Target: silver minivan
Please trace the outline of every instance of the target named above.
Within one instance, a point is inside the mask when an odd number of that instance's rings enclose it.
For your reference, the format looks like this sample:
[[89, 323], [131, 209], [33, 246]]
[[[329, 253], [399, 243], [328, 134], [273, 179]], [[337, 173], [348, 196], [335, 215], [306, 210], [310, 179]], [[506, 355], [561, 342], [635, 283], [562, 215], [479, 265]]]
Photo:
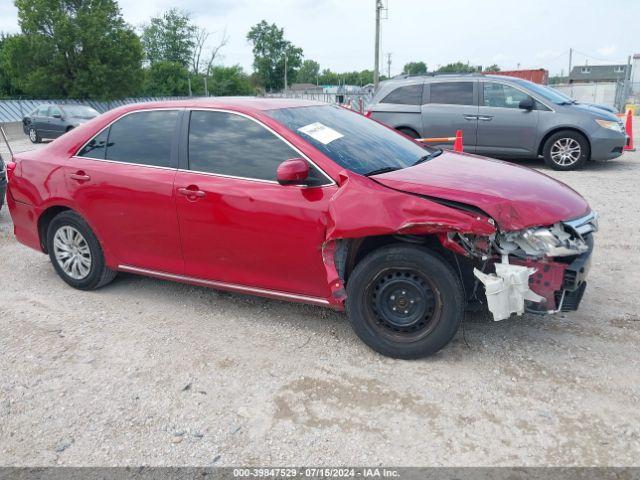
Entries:
[[[425, 76], [394, 79], [381, 83], [369, 106], [367, 115], [414, 138], [452, 137], [458, 129], [463, 131], [464, 152], [509, 159], [543, 157], [548, 165], [557, 170], [569, 170], [579, 168], [589, 160], [602, 160], [615, 158], [621, 155], [627, 139], [623, 124], [615, 115], [596, 106], [578, 103], [548, 87], [513, 77], [479, 74], [475, 75], [451, 75]], [[435, 145], [447, 148], [448, 144]]]

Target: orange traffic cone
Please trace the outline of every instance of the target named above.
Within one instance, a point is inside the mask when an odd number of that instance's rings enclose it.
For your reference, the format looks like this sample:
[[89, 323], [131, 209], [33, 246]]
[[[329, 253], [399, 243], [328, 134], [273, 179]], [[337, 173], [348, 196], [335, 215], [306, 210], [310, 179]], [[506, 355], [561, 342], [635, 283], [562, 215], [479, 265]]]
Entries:
[[453, 150], [456, 152], [463, 152], [463, 137], [462, 130], [457, 130], [456, 133], [455, 142], [454, 140]]
[[628, 140], [626, 144], [623, 149], [625, 151], [635, 151], [633, 135], [633, 118], [632, 111], [630, 108], [627, 112], [627, 117], [625, 127], [626, 132], [628, 136]]

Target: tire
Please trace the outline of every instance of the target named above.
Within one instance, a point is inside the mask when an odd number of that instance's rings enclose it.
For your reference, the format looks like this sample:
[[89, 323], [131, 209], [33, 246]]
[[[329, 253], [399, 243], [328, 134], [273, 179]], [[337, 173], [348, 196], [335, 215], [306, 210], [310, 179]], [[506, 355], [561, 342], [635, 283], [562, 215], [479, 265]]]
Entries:
[[397, 129], [400, 132], [408, 136], [413, 139], [415, 139], [420, 138], [419, 134], [414, 130], [409, 128], [402, 127]]
[[[64, 211], [53, 218], [47, 230], [47, 247], [51, 261], [58, 275], [69, 285], [80, 290], [93, 290], [101, 287], [111, 282], [115, 278], [117, 271], [108, 268], [105, 264], [104, 257], [100, 243], [91, 229], [81, 216], [72, 211]], [[65, 261], [69, 262], [65, 268]]]
[[543, 151], [544, 160], [547, 165], [556, 170], [565, 171], [578, 169], [583, 167], [590, 157], [590, 146], [585, 136], [577, 132], [568, 130], [564, 130], [551, 135], [544, 144]]
[[351, 325], [358, 337], [369, 347], [385, 356], [403, 359], [415, 359], [434, 354], [450, 342], [463, 320], [465, 304], [462, 285], [456, 273], [441, 257], [425, 248], [411, 245], [398, 244], [383, 247], [370, 253], [357, 264], [348, 281], [346, 308]]
[[29, 127], [29, 131], [28, 135], [30, 139], [31, 142], [35, 144], [37, 143], [41, 143], [42, 139], [37, 131], [34, 127]]

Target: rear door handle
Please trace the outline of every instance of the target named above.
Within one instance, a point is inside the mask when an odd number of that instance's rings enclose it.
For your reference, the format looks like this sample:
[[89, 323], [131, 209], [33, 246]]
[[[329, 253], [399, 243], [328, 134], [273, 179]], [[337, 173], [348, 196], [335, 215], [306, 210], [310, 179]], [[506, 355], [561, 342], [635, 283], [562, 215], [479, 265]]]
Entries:
[[466, 115], [463, 115], [465, 119], [470, 121], [473, 120], [477, 120], [478, 118], [478, 116], [476, 115], [470, 115], [464, 114]]
[[196, 187], [194, 186], [193, 186], [185, 188], [185, 187], [178, 188], [178, 192], [183, 195], [189, 197], [193, 197], [202, 198], [206, 196], [205, 192], [200, 190]]
[[79, 181], [89, 181], [91, 177], [84, 172], [82, 171], [77, 171], [79, 172], [69, 174], [69, 177], [74, 180]]
[[478, 119], [482, 121], [491, 121], [493, 118], [493, 116], [478, 116]]

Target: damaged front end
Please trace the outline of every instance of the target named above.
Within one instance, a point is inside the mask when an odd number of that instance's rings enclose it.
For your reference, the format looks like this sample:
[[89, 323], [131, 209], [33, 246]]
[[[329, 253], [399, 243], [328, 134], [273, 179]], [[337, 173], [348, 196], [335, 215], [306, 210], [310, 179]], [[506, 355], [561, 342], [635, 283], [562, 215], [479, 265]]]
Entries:
[[[487, 305], [496, 320], [508, 318], [512, 313], [521, 314], [525, 311], [536, 313], [554, 313], [558, 311], [571, 311], [577, 309], [586, 288], [585, 279], [589, 269], [593, 243], [592, 235], [597, 229], [597, 215], [593, 211], [585, 216], [571, 221], [559, 222], [549, 227], [536, 227], [510, 232], [497, 232], [491, 239], [491, 253], [483, 250], [472, 253], [490, 260], [485, 271], [474, 269], [474, 275], [485, 287]], [[490, 272], [491, 264], [494, 271]]]

